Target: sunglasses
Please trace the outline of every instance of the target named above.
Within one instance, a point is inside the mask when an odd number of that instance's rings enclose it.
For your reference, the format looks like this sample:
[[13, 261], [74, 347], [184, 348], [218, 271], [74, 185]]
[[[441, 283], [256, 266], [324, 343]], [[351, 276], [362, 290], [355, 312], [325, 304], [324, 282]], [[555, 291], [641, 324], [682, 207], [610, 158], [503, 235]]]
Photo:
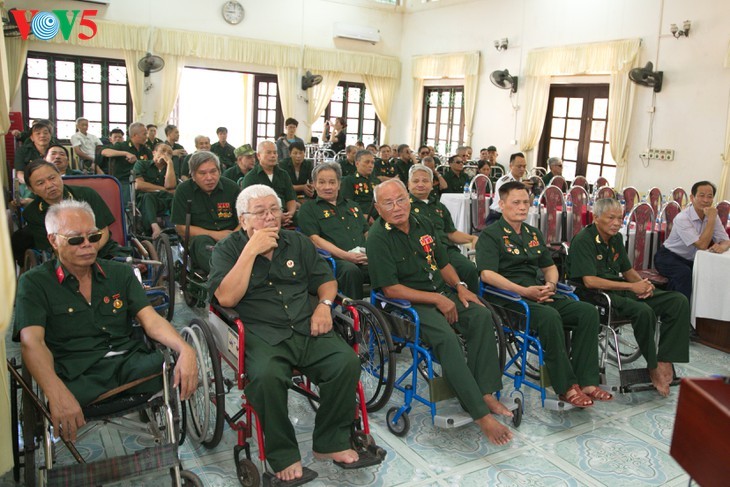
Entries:
[[86, 239], [91, 243], [95, 243], [100, 241], [103, 235], [102, 232], [96, 232], [86, 235], [87, 236], [82, 235], [72, 236], [71, 237], [61, 234], [56, 234], [56, 235], [65, 239], [69, 245], [73, 246], [77, 246], [82, 244]]

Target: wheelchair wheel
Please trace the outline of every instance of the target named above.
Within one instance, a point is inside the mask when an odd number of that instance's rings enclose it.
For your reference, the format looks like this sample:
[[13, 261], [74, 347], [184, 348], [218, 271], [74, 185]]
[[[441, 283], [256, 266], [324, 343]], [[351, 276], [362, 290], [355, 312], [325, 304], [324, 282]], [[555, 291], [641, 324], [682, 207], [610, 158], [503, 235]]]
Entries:
[[388, 323], [380, 311], [369, 303], [364, 301], [356, 301], [356, 307], [360, 320], [360, 336], [359, 353], [361, 358], [362, 370], [366, 373], [361, 375], [361, 382], [364, 390], [367, 412], [376, 412], [386, 405], [392, 394], [396, 378], [396, 368], [395, 351]]
[[188, 470], [180, 470], [181, 484], [182, 487], [203, 487], [203, 483], [201, 479], [194, 473]]
[[[40, 414], [33, 400], [27, 392], [23, 391], [21, 396], [22, 410], [22, 419], [23, 441], [24, 445], [23, 452], [23, 476], [25, 485], [30, 486], [36, 485], [36, 451], [43, 448], [41, 446], [42, 442], [41, 433], [43, 430], [43, 422]], [[24, 366], [22, 370], [23, 379], [29, 384], [33, 384], [31, 374]]]
[[[518, 320], [521, 318], [507, 310], [498, 307], [494, 309], [502, 324], [502, 333], [505, 352], [504, 355], [506, 360], [507, 355], [511, 358], [517, 357], [513, 365], [518, 368], [522, 369], [522, 360], [519, 354], [524, 343], [520, 336], [514, 330], [520, 329]], [[527, 352], [527, 362], [524, 368], [526, 376], [535, 381], [540, 381], [540, 371], [539, 360], [536, 354]], [[502, 368], [504, 371], [504, 362], [500, 361], [503, 365]]]
[[258, 487], [260, 484], [261, 478], [257, 467], [254, 462], [249, 459], [243, 458], [236, 465], [236, 470], [238, 479], [241, 485], [245, 487]]
[[197, 304], [197, 300], [194, 294], [190, 290], [190, 279], [189, 275], [192, 264], [190, 257], [188, 255], [187, 259], [180, 264], [181, 274], [180, 282], [181, 284], [181, 288], [185, 302], [190, 308], [194, 308]]
[[506, 356], [507, 352], [506, 345], [506, 339], [503, 327], [504, 325], [501, 317], [490, 303], [480, 296], [480, 301], [491, 313], [494, 324], [497, 349], [499, 360], [499, 370], [503, 372], [506, 362]]
[[197, 355], [199, 380], [197, 389], [188, 401], [186, 409], [191, 414], [187, 426], [187, 432], [194, 444], [201, 444], [207, 448], [213, 448], [218, 445], [222, 437], [225, 411], [225, 397], [220, 360], [215, 343], [206, 323], [199, 319], [194, 319], [181, 333], [184, 338], [195, 350]]
[[161, 265], [157, 271], [157, 279], [154, 285], [165, 288], [168, 298], [168, 307], [166, 317], [168, 321], [172, 320], [174, 315], [175, 293], [174, 264], [172, 250], [168, 235], [163, 233], [155, 240], [155, 248]]
[[393, 423], [393, 419], [399, 408], [393, 407], [388, 410], [386, 417], [387, 426], [390, 432], [399, 437], [405, 436], [408, 432], [410, 428], [410, 421], [407, 413], [405, 412], [401, 415], [397, 423]]
[[[623, 330], [626, 326], [621, 326], [616, 331], [619, 344], [621, 364], [624, 365], [634, 362], [641, 357], [641, 352], [633, 334], [627, 330]], [[602, 329], [598, 339], [601, 355], [605, 350], [604, 334], [609, 333], [608, 340], [608, 345], [607, 356], [612, 362], [617, 362], [617, 353], [615, 344], [611, 333]]]

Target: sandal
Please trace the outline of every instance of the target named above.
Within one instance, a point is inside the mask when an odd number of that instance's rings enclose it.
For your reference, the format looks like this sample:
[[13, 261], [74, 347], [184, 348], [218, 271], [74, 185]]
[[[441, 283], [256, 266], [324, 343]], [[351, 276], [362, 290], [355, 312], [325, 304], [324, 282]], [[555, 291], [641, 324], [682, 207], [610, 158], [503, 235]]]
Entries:
[[613, 400], [613, 395], [597, 386], [594, 386], [593, 390], [589, 392], [583, 391], [588, 397], [594, 401], [609, 401]]
[[[583, 392], [577, 384], [574, 384], [567, 390], [565, 394], [560, 394], [557, 399], [568, 403], [575, 407], [582, 408], [589, 407], [593, 405], [593, 400], [587, 395]], [[575, 393], [569, 396], [567, 395], [570, 391]]]

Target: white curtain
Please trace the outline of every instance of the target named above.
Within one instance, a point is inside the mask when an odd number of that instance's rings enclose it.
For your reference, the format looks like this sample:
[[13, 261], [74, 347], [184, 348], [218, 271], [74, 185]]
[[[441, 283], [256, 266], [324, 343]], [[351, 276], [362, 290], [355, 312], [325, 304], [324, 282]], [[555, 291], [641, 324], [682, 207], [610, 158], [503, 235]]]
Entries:
[[411, 126], [412, 131], [411, 136], [411, 142], [412, 146], [417, 147], [420, 145], [420, 137], [418, 133], [418, 128], [420, 127], [422, 118], [423, 94], [424, 80], [423, 78], [413, 77], [412, 119]]
[[628, 141], [632, 110], [633, 110], [635, 84], [628, 77], [628, 71], [634, 66], [629, 64], [628, 68], [619, 70], [611, 74], [609, 89], [608, 116], [608, 125], [607, 129], [611, 154], [617, 166], [616, 178], [614, 184], [615, 188], [624, 188], [628, 182]]
[[[728, 115], [726, 127], [726, 131], [724, 149], [722, 156], [723, 164], [719, 188], [718, 191], [718, 199], [730, 199], [730, 95], [728, 98]], [[730, 68], [730, 44], [729, 42], [725, 63], [725, 68]]]
[[143, 72], [137, 67], [139, 60], [146, 56], [146, 51], [130, 50], [123, 50], [131, 97], [133, 106], [134, 117], [133, 121], [141, 121], [144, 116], [143, 101], [145, 77]]
[[300, 84], [299, 69], [296, 67], [286, 67], [282, 66], [277, 68], [277, 79], [280, 101], [281, 99], [281, 106], [284, 118], [294, 117], [296, 101], [296, 96], [301, 89]]
[[181, 77], [185, 62], [185, 57], [168, 54], [164, 56], [165, 62], [165, 66], [160, 73], [160, 81], [155, 82], [160, 85], [156, 87], [155, 92], [158, 94], [157, 105], [154, 115], [154, 124], [160, 127], [166, 125], [170, 114], [174, 107], [178, 97]]
[[312, 135], [311, 131], [311, 127], [317, 120], [321, 116], [331, 99], [335, 89], [340, 79], [341, 72], [320, 71], [317, 73], [324, 78], [321, 83], [308, 90], [308, 96], [307, 123], [308, 127], [306, 140], [310, 140]]
[[530, 157], [530, 153], [538, 143], [543, 129], [548, 102], [550, 86], [550, 76], [526, 76], [520, 84], [524, 85], [519, 89], [525, 94], [525, 114], [523, 118], [522, 134], [520, 144], [520, 151], [527, 152], [530, 168], [535, 165], [534, 157]]
[[363, 77], [367, 92], [370, 93], [374, 108], [381, 123], [380, 143], [384, 144], [388, 142], [388, 130], [390, 126], [390, 115], [396, 91], [398, 87], [398, 80], [394, 78], [381, 77], [365, 75]]

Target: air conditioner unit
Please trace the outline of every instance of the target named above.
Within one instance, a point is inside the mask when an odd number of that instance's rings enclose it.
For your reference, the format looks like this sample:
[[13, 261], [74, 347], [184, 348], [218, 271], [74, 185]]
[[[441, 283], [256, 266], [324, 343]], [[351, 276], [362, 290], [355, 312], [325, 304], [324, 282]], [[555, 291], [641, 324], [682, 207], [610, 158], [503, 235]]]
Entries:
[[334, 24], [333, 31], [333, 38], [343, 38], [369, 42], [373, 44], [378, 43], [381, 39], [379, 30], [373, 27], [338, 22]]

